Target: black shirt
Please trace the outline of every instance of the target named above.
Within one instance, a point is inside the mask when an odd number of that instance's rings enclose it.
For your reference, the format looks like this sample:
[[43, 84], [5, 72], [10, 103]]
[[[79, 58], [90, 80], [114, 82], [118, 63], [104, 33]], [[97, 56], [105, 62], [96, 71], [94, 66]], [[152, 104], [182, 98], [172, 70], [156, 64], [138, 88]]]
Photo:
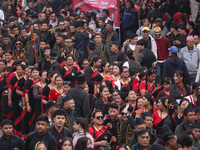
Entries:
[[64, 139], [64, 137], [67, 137], [72, 138], [72, 134], [70, 130], [68, 128], [64, 127], [61, 131], [62, 132], [58, 132], [55, 127], [56, 126], [50, 126], [50, 128], [49, 126], [47, 130], [50, 134], [51, 132], [51, 136], [52, 134], [55, 138], [57, 142], [57, 144], [58, 150], [60, 150], [60, 148], [59, 141]]
[[21, 138], [16, 135], [10, 135], [12, 136], [8, 139], [3, 136], [0, 138], [0, 149], [3, 150], [12, 150], [16, 148], [21, 150], [25, 150], [24, 147], [24, 142]]
[[30, 133], [29, 133], [26, 138], [25, 141], [25, 150], [35, 150], [35, 145], [40, 141], [45, 141], [47, 143], [48, 149], [49, 150], [57, 150], [57, 144], [56, 140], [53, 135], [52, 135], [48, 132], [47, 132], [41, 136], [35, 131], [34, 131]]
[[103, 125], [107, 125], [109, 123], [113, 124], [112, 125], [111, 134], [112, 132], [113, 136], [115, 136], [116, 138], [117, 134], [117, 125], [119, 121], [120, 123], [120, 121], [118, 118], [116, 121], [112, 121], [111, 118], [106, 119], [103, 123]]

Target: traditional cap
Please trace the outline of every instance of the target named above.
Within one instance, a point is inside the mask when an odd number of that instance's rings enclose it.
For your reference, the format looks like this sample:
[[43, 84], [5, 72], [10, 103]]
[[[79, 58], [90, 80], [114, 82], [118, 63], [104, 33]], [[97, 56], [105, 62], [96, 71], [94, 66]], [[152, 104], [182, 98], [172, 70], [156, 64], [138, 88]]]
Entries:
[[115, 21], [109, 20], [108, 20], [107, 24], [109, 24], [113, 26], [114, 22]]
[[161, 97], [160, 98], [160, 99], [162, 103], [165, 107], [166, 108], [168, 108], [169, 102], [169, 97], [165, 96]]
[[88, 46], [90, 50], [95, 50], [95, 42], [91, 40], [88, 42]]
[[7, 12], [8, 13], [12, 13], [12, 9], [7, 9], [6, 13]]
[[37, 29], [33, 28], [33, 33], [37, 33], [35, 34], [39, 35], [39, 33]]
[[54, 106], [58, 106], [60, 104], [56, 103], [56, 101], [51, 100], [47, 102], [46, 106], [45, 106], [47, 110], [51, 107]]
[[113, 41], [113, 43], [111, 44], [118, 46], [119, 46], [119, 41]]
[[168, 125], [167, 124], [162, 127], [159, 127], [157, 130], [159, 137], [162, 136], [163, 136], [171, 132], [172, 132]]
[[62, 33], [58, 33], [57, 36], [58, 37], [60, 37], [64, 39], [65, 37]]
[[11, 26], [11, 28], [12, 30], [16, 28], [17, 28], [19, 27], [14, 24], [15, 25]]
[[161, 32], [161, 28], [158, 26], [157, 26], [154, 28], [154, 32], [156, 30], [160, 30]]
[[30, 21], [27, 17], [24, 21], [24, 25], [26, 25], [30, 23]]
[[70, 35], [66, 35], [65, 37], [65, 41], [67, 39], [71, 39], [71, 36]]
[[64, 14], [66, 17], [67, 13], [66, 11], [62, 11], [61, 15], [62, 14]]
[[87, 82], [86, 78], [86, 74], [85, 73], [80, 75], [77, 77], [77, 83], [79, 84], [83, 84], [86, 80]]
[[11, 37], [7, 34], [3, 34], [3, 36], [2, 34], [3, 38], [8, 38], [6, 37], [10, 38]]
[[105, 19], [101, 17], [102, 18], [98, 19], [102, 21], [105, 22]]
[[51, 51], [50, 54], [50, 59], [57, 59], [57, 53], [55, 51]]
[[141, 113], [141, 116], [144, 120], [145, 118], [146, 117], [151, 117], [153, 115], [148, 111], [146, 112]]
[[84, 25], [83, 21], [77, 21], [75, 26], [76, 28], [81, 27], [83, 27], [83, 23]]
[[67, 102], [68, 101], [73, 99], [73, 97], [69, 94], [66, 95], [66, 96], [62, 98], [63, 103]]
[[44, 20], [40, 23], [43, 24], [47, 24], [48, 26], [49, 22], [47, 19]]
[[136, 118], [135, 123], [135, 125], [138, 125], [145, 124], [145, 121], [141, 118]]
[[196, 129], [194, 128], [200, 129], [200, 120], [199, 122], [195, 122], [190, 125], [190, 129]]
[[144, 27], [143, 26], [142, 31], [150, 31], [149, 27]]
[[162, 18], [158, 18], [157, 17], [156, 22], [160, 21], [158, 22], [162, 22]]
[[70, 19], [69, 18], [65, 18], [64, 22], [65, 21], [70, 22]]
[[178, 53], [178, 48], [175, 46], [173, 46], [167, 49], [170, 50], [172, 54]]
[[185, 110], [184, 108], [184, 114], [186, 117], [187, 113], [195, 111], [194, 110], [194, 108], [188, 103], [187, 102], [184, 106]]
[[191, 35], [187, 36], [187, 40], [186, 38], [187, 41], [192, 40], [194, 40], [194, 37]]
[[38, 15], [35, 13], [33, 13], [32, 16], [32, 18], [38, 18]]

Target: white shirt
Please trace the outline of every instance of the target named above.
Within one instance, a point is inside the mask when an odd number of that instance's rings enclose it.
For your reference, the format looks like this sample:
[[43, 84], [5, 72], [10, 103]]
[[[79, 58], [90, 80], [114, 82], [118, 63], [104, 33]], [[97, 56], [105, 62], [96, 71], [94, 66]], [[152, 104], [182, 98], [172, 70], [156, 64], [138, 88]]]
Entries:
[[[4, 17], [4, 13], [0, 8], [0, 19], [4, 20], [5, 16]], [[3, 24], [4, 23], [0, 21], [2, 27]]]

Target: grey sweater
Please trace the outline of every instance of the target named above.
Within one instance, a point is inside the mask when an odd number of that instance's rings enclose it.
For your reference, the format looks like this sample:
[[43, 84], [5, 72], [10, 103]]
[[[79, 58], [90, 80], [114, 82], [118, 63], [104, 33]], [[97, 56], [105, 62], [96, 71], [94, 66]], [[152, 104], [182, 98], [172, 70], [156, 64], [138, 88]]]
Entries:
[[187, 67], [189, 75], [190, 74], [196, 74], [198, 69], [200, 57], [198, 48], [194, 47], [193, 50], [189, 50], [187, 46], [185, 47], [184, 47], [180, 50], [179, 57], [179, 58], [183, 59]]

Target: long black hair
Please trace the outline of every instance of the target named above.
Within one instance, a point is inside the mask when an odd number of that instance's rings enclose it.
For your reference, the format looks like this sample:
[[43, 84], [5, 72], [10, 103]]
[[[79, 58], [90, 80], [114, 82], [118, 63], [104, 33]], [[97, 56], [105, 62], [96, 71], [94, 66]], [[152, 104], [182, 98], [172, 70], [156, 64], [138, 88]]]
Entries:
[[186, 83], [184, 75], [184, 72], [181, 70], [179, 70], [175, 72], [176, 75], [184, 78], [183, 79], [182, 81], [186, 89], [186, 93], [187, 91], [186, 95], [189, 95], [190, 93], [190, 91], [187, 86]]

